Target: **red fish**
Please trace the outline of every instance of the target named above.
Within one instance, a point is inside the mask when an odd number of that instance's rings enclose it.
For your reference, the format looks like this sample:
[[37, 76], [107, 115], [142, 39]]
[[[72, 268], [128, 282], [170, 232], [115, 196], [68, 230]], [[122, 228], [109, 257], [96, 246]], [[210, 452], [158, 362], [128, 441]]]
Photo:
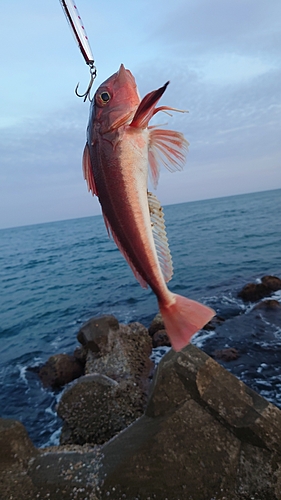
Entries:
[[154, 186], [157, 185], [160, 163], [164, 164], [170, 171], [182, 169], [188, 144], [182, 133], [148, 126], [150, 119], [160, 110], [175, 110], [166, 106], [156, 107], [169, 82], [157, 90], [150, 92], [141, 101], [133, 75], [122, 64], [119, 70], [103, 83], [96, 92], [91, 106], [86, 145], [83, 156], [83, 171], [89, 190], [99, 198], [106, 227], [140, 283], [144, 287], [150, 286], [158, 300], [159, 308], [163, 318], [167, 332], [174, 350], [178, 351], [188, 344], [192, 335], [206, 324], [215, 314], [213, 310], [199, 303], [168, 291], [166, 284], [171, 278], [173, 273], [172, 262], [166, 234], [162, 209], [156, 197], [147, 191], [148, 173], [149, 167]]

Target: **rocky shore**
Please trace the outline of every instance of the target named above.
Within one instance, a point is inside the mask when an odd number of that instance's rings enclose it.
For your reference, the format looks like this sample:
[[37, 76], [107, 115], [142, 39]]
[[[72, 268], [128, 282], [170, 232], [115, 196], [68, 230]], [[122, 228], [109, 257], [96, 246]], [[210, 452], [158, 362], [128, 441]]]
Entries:
[[[72, 355], [60, 354], [49, 359], [39, 372], [42, 384], [54, 388], [66, 385], [57, 409], [63, 421], [60, 446], [42, 449], [35, 448], [22, 424], [14, 420], [0, 420], [0, 500], [66, 499], [101, 500], [106, 499], [157, 500], [281, 500], [281, 411], [242, 382], [222, 366], [245, 356], [235, 338], [235, 345], [230, 345], [232, 332], [228, 334], [228, 345], [213, 352], [211, 343], [207, 346], [208, 354], [191, 344], [178, 353], [171, 351], [164, 356], [156, 370], [150, 358], [153, 346], [169, 345], [161, 317], [157, 315], [148, 331], [140, 322], [122, 326], [113, 316], [93, 318], [81, 327], [77, 336], [81, 346]], [[259, 313], [273, 315], [277, 322], [281, 321], [280, 303], [271, 299], [257, 303], [250, 313], [241, 318], [250, 339], [262, 334]], [[274, 277], [264, 277], [261, 282], [241, 291], [244, 301], [258, 301], [281, 288], [281, 279]], [[228, 321], [217, 316], [207, 328], [214, 329], [223, 342]]]

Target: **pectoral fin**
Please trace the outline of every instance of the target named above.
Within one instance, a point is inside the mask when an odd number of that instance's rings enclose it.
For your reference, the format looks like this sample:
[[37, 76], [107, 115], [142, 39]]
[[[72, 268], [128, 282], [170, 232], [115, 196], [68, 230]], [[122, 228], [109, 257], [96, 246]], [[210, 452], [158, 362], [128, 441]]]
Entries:
[[162, 163], [169, 171], [173, 172], [177, 170], [182, 170], [185, 161], [189, 143], [185, 138], [182, 133], [179, 132], [151, 127], [148, 127], [150, 131], [149, 136], [149, 151], [148, 156], [150, 168], [150, 173], [154, 187], [156, 188], [158, 182], [160, 166]]

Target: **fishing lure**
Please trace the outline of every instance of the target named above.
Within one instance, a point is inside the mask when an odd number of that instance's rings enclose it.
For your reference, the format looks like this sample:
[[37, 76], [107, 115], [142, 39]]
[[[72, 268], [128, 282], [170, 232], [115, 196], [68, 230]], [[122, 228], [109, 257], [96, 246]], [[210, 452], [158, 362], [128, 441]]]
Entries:
[[78, 83], [75, 89], [75, 92], [78, 97], [84, 97], [84, 103], [88, 97], [91, 102], [90, 94], [91, 88], [95, 79], [97, 74], [97, 70], [94, 63], [94, 59], [86, 32], [80, 15], [79, 14], [77, 7], [72, 0], [60, 0], [61, 4], [67, 20], [70, 26], [71, 30], [83, 56], [86, 63], [89, 67], [91, 76], [89, 84], [84, 94], [78, 94]]

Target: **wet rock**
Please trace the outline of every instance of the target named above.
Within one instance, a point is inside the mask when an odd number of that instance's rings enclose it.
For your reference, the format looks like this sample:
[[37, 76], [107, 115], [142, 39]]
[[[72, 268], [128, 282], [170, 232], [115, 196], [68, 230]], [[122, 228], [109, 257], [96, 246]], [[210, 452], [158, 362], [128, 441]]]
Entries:
[[281, 305], [277, 300], [271, 299], [267, 299], [257, 304], [253, 309], [256, 310], [260, 310], [273, 311], [277, 310], [277, 311], [281, 309]]
[[223, 322], [224, 324], [225, 319], [223, 317], [216, 315], [201, 329], [206, 330], [215, 330], [217, 326], [220, 326]]
[[268, 287], [271, 291], [276, 291], [281, 289], [281, 279], [275, 276], [272, 276], [269, 275], [265, 276], [261, 279], [262, 283], [263, 284]]
[[[281, 308], [277, 308], [273, 310], [267, 308], [257, 309], [253, 308], [250, 312], [241, 315], [234, 318], [230, 321], [225, 321], [216, 331], [215, 335], [211, 336], [205, 340], [202, 348], [208, 355], [213, 356], [214, 351], [227, 349], [233, 346], [239, 351], [239, 358], [229, 363], [222, 358], [218, 361], [239, 378], [255, 390], [261, 390], [260, 382], [281, 376], [281, 367], [280, 363], [281, 355], [281, 346], [280, 342], [276, 342], [281, 326]], [[273, 382], [272, 389], [267, 381], [267, 397], [270, 397], [268, 391], [272, 391], [272, 395], [276, 389]], [[262, 368], [266, 359], [267, 368]]]
[[216, 350], [213, 354], [213, 356], [217, 359], [219, 359], [228, 362], [236, 360], [240, 357], [239, 351], [235, 348], [233, 347], [231, 348], [227, 348], [220, 350]]
[[153, 348], [160, 347], [164, 346], [171, 347], [171, 343], [169, 338], [166, 332], [166, 330], [158, 330], [157, 333], [156, 331], [152, 337], [152, 340]]
[[281, 500], [281, 412], [233, 376], [192, 344], [179, 353], [170, 352], [163, 358], [155, 375], [152, 391], [145, 414], [127, 429], [103, 446], [102, 450], [104, 455], [101, 472], [104, 482], [101, 488], [102, 495], [116, 498], [136, 498], [143, 500], [150, 498], [176, 500], [200, 500], [204, 499], [227, 500], [249, 500], [255, 498], [261, 500]]
[[265, 276], [261, 279], [261, 283], [250, 283], [244, 286], [238, 294], [238, 298], [239, 296], [243, 301], [248, 302], [255, 302], [264, 298], [271, 295], [275, 291], [281, 289], [281, 281], [278, 277], [272, 276]]
[[84, 369], [83, 364], [74, 357], [67, 354], [56, 354], [58, 355], [51, 356], [45, 364], [40, 368], [39, 372], [39, 376], [42, 382], [45, 387], [52, 387], [53, 389], [61, 387], [79, 377], [84, 374]]

